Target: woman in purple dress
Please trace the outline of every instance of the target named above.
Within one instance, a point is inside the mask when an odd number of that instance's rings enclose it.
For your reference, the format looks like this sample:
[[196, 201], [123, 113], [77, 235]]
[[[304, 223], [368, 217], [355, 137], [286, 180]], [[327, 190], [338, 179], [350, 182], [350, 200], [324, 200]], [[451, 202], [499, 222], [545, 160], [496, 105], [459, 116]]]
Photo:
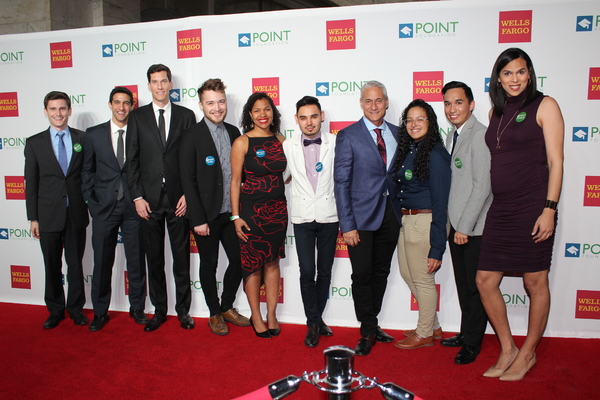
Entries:
[[[288, 165], [282, 148], [283, 136], [279, 134], [280, 122], [280, 115], [271, 99], [266, 93], [258, 92], [251, 95], [243, 109], [241, 124], [244, 134], [233, 142], [231, 153], [232, 171], [231, 192], [232, 216], [237, 234], [240, 240], [242, 268], [244, 279], [244, 287], [252, 313], [250, 321], [257, 336], [263, 338], [270, 338], [279, 334], [280, 328], [276, 316], [280, 277], [279, 259], [285, 257], [284, 241], [286, 236], [288, 217], [284, 184], [282, 174]], [[267, 320], [266, 325], [261, 314], [259, 289], [264, 282], [267, 307]]]
[[[491, 182], [494, 199], [488, 213], [482, 239], [477, 285], [486, 311], [500, 342], [501, 350], [498, 361], [483, 374], [487, 377], [498, 377], [504, 381], [520, 381], [536, 362], [535, 350], [544, 331], [549, 314], [550, 298], [548, 278], [557, 217], [557, 205], [561, 191], [563, 172], [564, 121], [557, 102], [537, 90], [535, 72], [530, 58], [522, 49], [510, 48], [501, 53], [494, 66], [491, 74], [490, 95], [493, 107], [490, 113], [490, 122], [485, 139], [491, 153]], [[505, 272], [522, 273], [525, 287], [530, 299], [527, 337], [520, 350], [515, 346], [507, 317], [506, 307], [499, 286]]]

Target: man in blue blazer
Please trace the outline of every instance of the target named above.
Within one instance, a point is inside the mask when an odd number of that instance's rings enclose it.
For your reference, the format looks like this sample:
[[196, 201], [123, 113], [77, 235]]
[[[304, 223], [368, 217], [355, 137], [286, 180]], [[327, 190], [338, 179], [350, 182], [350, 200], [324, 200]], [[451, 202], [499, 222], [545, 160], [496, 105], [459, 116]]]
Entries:
[[146, 324], [148, 319], [144, 312], [146, 295], [146, 277], [142, 237], [140, 227], [140, 219], [136, 212], [127, 186], [125, 150], [125, 144], [129, 114], [133, 106], [133, 96], [129, 88], [117, 87], [111, 91], [108, 104], [112, 112], [111, 120], [87, 129], [84, 141], [84, 159], [82, 173], [82, 185], [83, 195], [92, 218], [92, 243], [94, 251], [94, 264], [91, 296], [94, 310], [94, 318], [89, 327], [90, 331], [99, 331], [109, 320], [108, 310], [111, 298], [112, 271], [114, 262], [119, 228], [121, 229], [127, 264], [129, 287], [130, 316], [139, 324]]
[[[81, 188], [81, 172], [83, 157], [82, 148], [84, 133], [67, 125], [72, 111], [70, 97], [64, 92], [52, 91], [44, 98], [44, 112], [50, 123], [50, 127], [44, 131], [30, 137], [26, 140], [25, 153], [26, 208], [32, 236], [40, 241], [45, 267], [45, 302], [50, 313], [42, 328], [49, 329], [56, 328], [64, 317], [65, 308], [76, 325], [86, 325], [89, 321], [82, 311], [85, 301], [82, 261], [85, 247], [86, 228], [89, 222], [86, 204], [83, 199]], [[67, 268], [68, 292], [66, 302], [63, 288], [62, 267], [63, 247]]]
[[396, 187], [393, 177], [393, 172], [398, 136], [398, 127], [385, 121], [384, 119], [389, 102], [385, 85], [376, 81], [365, 82], [361, 90], [360, 104], [364, 114], [362, 119], [339, 132], [335, 147], [334, 186], [338, 216], [343, 237], [347, 244], [352, 268], [352, 287], [355, 310], [358, 320], [361, 324], [361, 337], [355, 349], [356, 355], [368, 355], [376, 341], [383, 342], [392, 342], [393, 338], [380, 329], [377, 318], [380, 311], [387, 284], [393, 253], [399, 236], [400, 222], [394, 213], [391, 200], [396, 193]]

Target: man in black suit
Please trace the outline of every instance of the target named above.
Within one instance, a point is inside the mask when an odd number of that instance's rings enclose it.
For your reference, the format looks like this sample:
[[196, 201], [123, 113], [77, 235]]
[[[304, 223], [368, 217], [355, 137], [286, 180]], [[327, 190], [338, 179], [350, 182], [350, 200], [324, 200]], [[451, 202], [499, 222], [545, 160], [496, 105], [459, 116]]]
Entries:
[[108, 310], [111, 298], [112, 271], [114, 262], [119, 228], [121, 229], [127, 263], [129, 287], [130, 316], [139, 324], [146, 324], [148, 319], [144, 312], [146, 295], [146, 278], [142, 237], [140, 229], [140, 219], [136, 212], [128, 189], [126, 175], [125, 142], [129, 114], [133, 104], [133, 96], [130, 90], [124, 87], [116, 87], [111, 91], [108, 104], [112, 112], [111, 120], [87, 129], [84, 141], [84, 157], [82, 173], [82, 192], [92, 218], [93, 231], [92, 242], [94, 253], [94, 266], [91, 296], [94, 309], [94, 318], [89, 327], [90, 331], [99, 331], [109, 320]]
[[[84, 132], [68, 127], [68, 119], [72, 112], [70, 97], [64, 92], [52, 91], [44, 97], [44, 112], [50, 123], [50, 127], [44, 131], [30, 137], [26, 140], [25, 151], [26, 207], [32, 236], [40, 240], [45, 268], [45, 301], [50, 314], [42, 328], [49, 329], [56, 328], [64, 317], [65, 307], [76, 325], [86, 325], [89, 321], [82, 311], [85, 301], [82, 261], [85, 247], [86, 228], [89, 222], [86, 204], [83, 199], [81, 188], [82, 148]], [[62, 264], [63, 246], [67, 265], [67, 276], [68, 288], [66, 304], [62, 281]]]
[[[233, 305], [242, 277], [240, 249], [239, 242], [231, 216], [230, 186], [231, 180], [231, 171], [230, 156], [232, 143], [240, 134], [239, 130], [234, 126], [224, 122], [227, 112], [226, 87], [220, 79], [209, 79], [197, 90], [200, 100], [199, 105], [205, 117], [198, 123], [184, 131], [180, 148], [181, 160], [181, 177], [189, 214], [200, 257], [200, 280], [210, 315], [208, 324], [212, 332], [218, 335], [228, 335], [228, 328], [225, 321], [241, 326], [250, 326], [249, 319], [239, 314]], [[218, 264], [219, 242], [221, 242], [229, 260], [229, 265], [224, 275], [223, 290], [220, 304], [217, 289], [216, 272]]]
[[196, 122], [194, 113], [189, 109], [173, 104], [169, 100], [169, 93], [173, 86], [171, 71], [166, 65], [154, 64], [147, 70], [148, 88], [152, 94], [152, 103], [134, 110], [130, 115], [126, 142], [127, 146], [128, 180], [131, 196], [134, 202], [137, 214], [143, 219], [141, 223], [147, 260], [150, 298], [155, 308], [155, 315], [146, 325], [144, 330], [150, 332], [157, 329], [165, 322], [168, 309], [164, 251], [165, 229], [165, 221], [167, 226], [173, 258], [173, 273], [176, 290], [176, 303], [175, 307], [181, 326], [185, 329], [192, 329], [195, 323], [189, 314], [191, 302], [189, 237], [189, 227], [186, 217], [186, 201], [180, 179], [179, 153], [182, 131]]

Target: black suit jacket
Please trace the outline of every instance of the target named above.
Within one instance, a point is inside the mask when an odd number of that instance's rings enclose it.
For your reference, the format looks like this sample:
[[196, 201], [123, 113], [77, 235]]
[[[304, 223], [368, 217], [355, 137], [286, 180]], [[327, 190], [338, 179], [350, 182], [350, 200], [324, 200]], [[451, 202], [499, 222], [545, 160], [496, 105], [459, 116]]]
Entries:
[[82, 192], [92, 217], [107, 220], [117, 203], [117, 196], [120, 183], [122, 183], [124, 198], [133, 215], [137, 216], [129, 191], [126, 172], [127, 163], [120, 169], [112, 144], [110, 121], [86, 129], [84, 141], [84, 155], [82, 173]]
[[[201, 225], [215, 219], [219, 215], [223, 202], [223, 180], [222, 169], [215, 144], [206, 122], [203, 120], [184, 131], [180, 146], [181, 170], [181, 179], [186, 199], [188, 214], [194, 227]], [[239, 129], [229, 123], [224, 123], [232, 144], [240, 134]], [[206, 161], [207, 157], [213, 157], [215, 161], [211, 166]]]
[[195, 114], [189, 109], [171, 103], [171, 116], [167, 144], [163, 146], [151, 103], [131, 112], [128, 123], [128, 128], [126, 144], [128, 169], [127, 173], [130, 192], [132, 200], [142, 197], [149, 203], [151, 209], [157, 210], [164, 178], [166, 192], [172, 208], [176, 210], [176, 205], [183, 193], [180, 176], [179, 149], [183, 130], [196, 123]]
[[[52, 147], [52, 143], [49, 129], [32, 136], [26, 140], [25, 151], [25, 161], [26, 201], [27, 217], [29, 221], [38, 220], [40, 231], [45, 232], [61, 232], [65, 227], [67, 211], [75, 228], [80, 229], [85, 228], [89, 222], [86, 204], [83, 199], [81, 188], [81, 173], [83, 158], [82, 146], [85, 133], [79, 130], [69, 127], [73, 146], [72, 155], [66, 177], [63, 173]], [[66, 207], [66, 199], [67, 195], [69, 199], [69, 208]]]

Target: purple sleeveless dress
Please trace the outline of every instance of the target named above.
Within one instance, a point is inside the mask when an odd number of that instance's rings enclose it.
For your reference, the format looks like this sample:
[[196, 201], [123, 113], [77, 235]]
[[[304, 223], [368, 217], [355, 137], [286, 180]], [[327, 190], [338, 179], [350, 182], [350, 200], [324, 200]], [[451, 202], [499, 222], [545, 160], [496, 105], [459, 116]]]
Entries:
[[549, 174], [543, 132], [536, 120], [537, 111], [544, 96], [540, 94], [533, 102], [522, 108], [520, 107], [527, 95], [524, 91], [521, 95], [508, 98], [503, 118], [493, 115], [485, 137], [487, 145], [491, 153], [491, 185], [494, 198], [486, 219], [482, 240], [479, 265], [478, 270], [512, 272], [535, 272], [550, 269], [555, 234], [543, 242], [535, 243], [531, 234], [536, 221], [543, 211], [547, 195]]

